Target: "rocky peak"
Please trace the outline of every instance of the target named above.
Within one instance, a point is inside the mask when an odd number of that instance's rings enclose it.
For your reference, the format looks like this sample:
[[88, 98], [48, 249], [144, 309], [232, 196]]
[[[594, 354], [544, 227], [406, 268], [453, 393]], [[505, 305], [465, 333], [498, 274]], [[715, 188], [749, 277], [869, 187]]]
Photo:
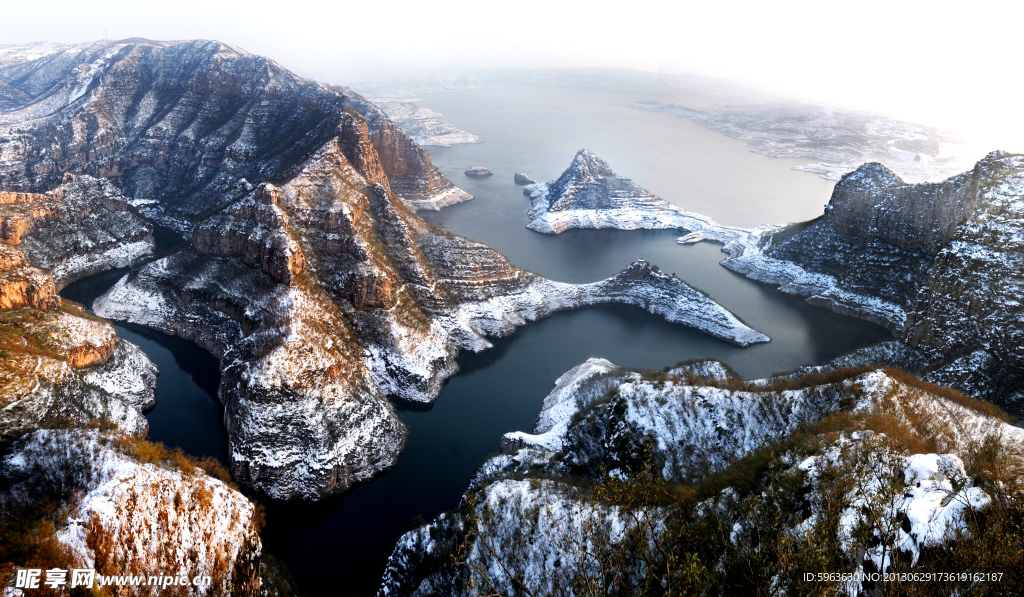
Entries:
[[590, 150], [582, 149], [577, 152], [570, 165], [557, 180], [549, 184], [548, 195], [551, 206], [569, 201], [580, 202], [575, 198], [584, 199], [590, 203], [594, 200], [614, 195], [623, 196], [650, 196], [650, 194], [634, 184], [630, 179], [616, 176], [607, 163]]
[[560, 181], [568, 175], [573, 177], [577, 183], [586, 183], [595, 178], [606, 176], [616, 176], [606, 161], [600, 158], [593, 152], [587, 149], [582, 149], [578, 151], [569, 167], [555, 184], [558, 185]]
[[824, 216], [825, 220], [845, 242], [864, 247], [874, 240], [882, 241], [903, 250], [934, 255], [952, 239], [955, 229], [975, 207], [978, 195], [978, 178], [972, 171], [935, 183], [907, 184], [891, 171], [879, 163], [869, 163], [846, 175], [836, 185]]
[[630, 178], [616, 175], [605, 161], [589, 150], [583, 148], [575, 156], [571, 164], [556, 181], [545, 184], [528, 184], [523, 192], [530, 197], [532, 205], [528, 217], [528, 228], [539, 232], [556, 234], [570, 228], [669, 229], [695, 231], [710, 224], [712, 220], [688, 212], [650, 193], [633, 182]]

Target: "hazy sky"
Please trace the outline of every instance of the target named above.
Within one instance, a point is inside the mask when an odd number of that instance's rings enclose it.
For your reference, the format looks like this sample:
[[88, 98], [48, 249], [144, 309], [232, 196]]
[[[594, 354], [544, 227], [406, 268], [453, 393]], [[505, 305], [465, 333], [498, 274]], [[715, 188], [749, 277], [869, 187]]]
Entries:
[[303, 75], [339, 84], [448, 68], [605, 66], [739, 78], [812, 99], [862, 107], [973, 133], [984, 132], [1003, 147], [1024, 151], [1024, 117], [1019, 112], [1024, 86], [1024, 53], [1021, 49], [1024, 3], [1011, 2], [787, 1], [725, 1], [679, 2], [640, 0], [573, 2], [530, 0], [515, 2], [426, 1], [228, 2], [183, 0], [178, 2], [76, 1], [4, 2], [0, 11], [0, 44], [33, 41], [82, 42], [103, 38], [147, 37], [153, 39], [214, 38], [272, 58]]

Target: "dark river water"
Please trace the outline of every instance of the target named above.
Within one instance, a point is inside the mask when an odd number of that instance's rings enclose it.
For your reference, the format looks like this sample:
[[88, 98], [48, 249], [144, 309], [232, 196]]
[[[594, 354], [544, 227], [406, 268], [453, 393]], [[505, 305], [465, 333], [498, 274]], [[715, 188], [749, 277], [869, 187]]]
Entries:
[[[724, 360], [745, 377], [757, 377], [825, 361], [856, 348], [889, 337], [881, 327], [819, 309], [722, 268], [719, 244], [676, 245], [674, 232], [570, 231], [552, 237], [524, 229], [528, 201], [512, 180], [513, 171], [524, 171], [540, 181], [554, 179], [582, 146], [594, 150], [614, 168], [667, 199], [728, 224], [786, 223], [815, 217], [829, 198], [830, 183], [789, 169], [796, 163], [750, 154], [742, 144], [673, 117], [626, 108], [625, 102], [646, 98], [600, 92], [521, 87], [432, 95], [420, 104], [445, 114], [445, 119], [485, 140], [481, 144], [429, 148], [433, 160], [454, 182], [477, 196], [473, 201], [421, 216], [454, 232], [494, 246], [517, 265], [558, 281], [589, 282], [613, 275], [641, 256], [706, 292], [773, 341], [742, 349], [628, 306], [602, 306], [558, 314], [493, 341], [494, 349], [459, 356], [460, 373], [450, 380], [433, 406], [411, 409], [398, 405], [411, 436], [395, 469], [341, 497], [314, 504], [268, 504], [264, 548], [286, 563], [304, 595], [373, 595], [393, 545], [416, 515], [428, 519], [456, 506], [474, 471], [496, 448], [503, 432], [531, 429], [543, 399], [559, 375], [590, 357], [603, 357], [621, 365], [660, 368], [691, 358], [709, 357]], [[157, 406], [148, 415], [151, 439], [180, 447], [192, 454], [225, 457], [226, 447], [216, 389], [219, 379], [216, 360], [191, 343], [137, 326], [116, 324], [119, 334], [142, 347], [160, 369]], [[124, 272], [111, 272], [70, 285], [61, 295], [89, 304]], [[472, 180], [461, 174], [470, 164], [488, 167], [496, 176]]]

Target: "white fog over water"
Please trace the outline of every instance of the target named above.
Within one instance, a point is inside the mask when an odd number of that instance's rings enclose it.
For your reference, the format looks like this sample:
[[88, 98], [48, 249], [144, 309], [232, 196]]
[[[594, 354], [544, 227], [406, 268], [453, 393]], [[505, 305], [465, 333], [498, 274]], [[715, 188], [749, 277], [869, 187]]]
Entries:
[[545, 2], [530, 0], [509, 4], [489, 4], [459, 0], [440, 3], [398, 2], [211, 2], [142, 3], [112, 0], [85, 3], [59, 0], [40, 3], [8, 3], [4, 8], [4, 44], [43, 41], [78, 43], [103, 38], [214, 39], [271, 57], [300, 74], [335, 84], [492, 68], [601, 67], [699, 75], [743, 81], [765, 92], [866, 109], [913, 121], [955, 129], [986, 150], [1024, 151], [1024, 121], [1017, 108], [1022, 85], [1017, 64], [1019, 31], [1024, 9], [1020, 2], [986, 1], [963, 4], [905, 1], [812, 2], [803, 0], [769, 3], [750, 1], [707, 3], [641, 0], [637, 2]]

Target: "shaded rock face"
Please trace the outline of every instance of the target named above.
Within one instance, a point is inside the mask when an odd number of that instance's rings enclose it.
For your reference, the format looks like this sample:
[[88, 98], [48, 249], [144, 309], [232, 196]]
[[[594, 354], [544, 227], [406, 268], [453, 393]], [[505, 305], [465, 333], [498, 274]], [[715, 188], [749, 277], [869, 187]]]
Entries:
[[973, 170], [939, 183], [907, 185], [878, 164], [867, 164], [839, 182], [823, 218], [764, 233], [757, 250], [776, 264], [732, 258], [725, 264], [754, 278], [775, 281], [781, 263], [795, 264], [802, 268], [801, 283], [791, 282], [782, 290], [809, 297], [822, 291], [813, 276], [830, 276], [834, 285], [826, 305], [841, 311], [845, 297], [850, 313], [859, 317], [879, 310], [870, 308], [873, 301], [892, 306], [886, 319], [897, 336], [924, 359], [923, 373], [930, 379], [952, 385], [967, 392], [1018, 409], [1024, 396], [1024, 316], [1019, 301], [1024, 292], [1024, 264], [1020, 258], [1024, 243], [1024, 156], [995, 152], [980, 160]]
[[[594, 182], [609, 177], [614, 177], [607, 184], [617, 183], [614, 189], [634, 194], [641, 192], [648, 194], [637, 187], [627, 179], [618, 179], [607, 163], [591, 151], [585, 149], [578, 151], [567, 170], [554, 182], [550, 186], [550, 196], [554, 199], [560, 198], [562, 204], [576, 199], [573, 187], [584, 188]], [[600, 195], [593, 193], [587, 193], [588, 198], [592, 195], [594, 199], [598, 199]], [[609, 207], [597, 204], [591, 204], [594, 208]]]
[[969, 172], [938, 183], [907, 184], [885, 167], [876, 163], [870, 163], [845, 176], [836, 185], [825, 214], [824, 219], [845, 242], [865, 247], [875, 239], [909, 252], [922, 252], [934, 255], [952, 240], [955, 230], [974, 209], [978, 198], [978, 172]]
[[66, 47], [46, 57], [25, 62], [0, 60], [0, 80], [21, 93], [0, 105], [0, 140], [0, 184], [12, 190], [47, 190], [59, 183], [64, 172], [73, 171], [115, 180], [133, 198], [160, 201], [161, 215], [182, 230], [198, 215], [247, 190], [246, 181], [281, 180], [294, 175], [302, 161], [331, 137], [362, 139], [366, 125], [381, 160], [375, 162], [355, 144], [345, 144], [350, 159], [368, 179], [387, 185], [401, 179], [395, 190], [409, 199], [429, 201], [452, 185], [429, 161], [429, 157], [375, 108], [350, 91], [307, 82], [269, 60], [214, 41], [153, 42], [134, 40], [123, 42], [99, 42]]

